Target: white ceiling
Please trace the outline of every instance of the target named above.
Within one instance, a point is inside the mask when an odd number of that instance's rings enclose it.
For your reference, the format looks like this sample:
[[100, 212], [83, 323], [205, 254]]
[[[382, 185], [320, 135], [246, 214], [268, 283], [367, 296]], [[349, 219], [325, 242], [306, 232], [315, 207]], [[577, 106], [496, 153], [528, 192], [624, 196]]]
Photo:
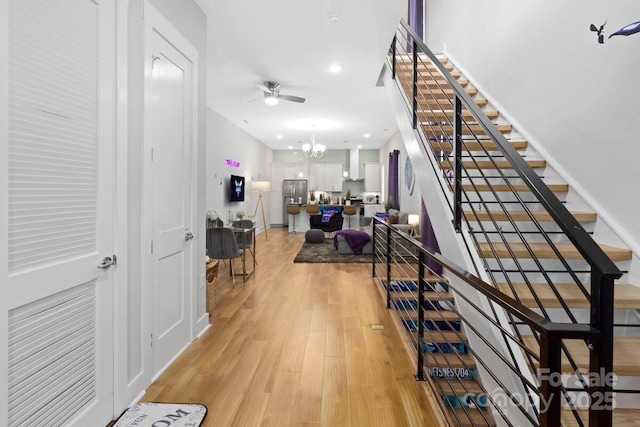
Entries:
[[[381, 147], [398, 129], [384, 88], [375, 86], [399, 19], [405, 15], [406, 0], [196, 0], [207, 15], [208, 25], [208, 83], [207, 103], [209, 107], [273, 149], [300, 148], [300, 142], [307, 143], [315, 133], [317, 143], [326, 145], [328, 149], [356, 148], [359, 144], [364, 149]], [[262, 91], [256, 86], [266, 80], [275, 80], [281, 83], [280, 93], [307, 98], [303, 104], [281, 100], [276, 106], [267, 106], [262, 99]], [[338, 62], [342, 67], [342, 73], [330, 74], [329, 66]], [[329, 19], [333, 14], [340, 17], [339, 24], [333, 25]], [[363, 138], [365, 133], [372, 135], [367, 139]], [[330, 122], [329, 129], [322, 122]]]

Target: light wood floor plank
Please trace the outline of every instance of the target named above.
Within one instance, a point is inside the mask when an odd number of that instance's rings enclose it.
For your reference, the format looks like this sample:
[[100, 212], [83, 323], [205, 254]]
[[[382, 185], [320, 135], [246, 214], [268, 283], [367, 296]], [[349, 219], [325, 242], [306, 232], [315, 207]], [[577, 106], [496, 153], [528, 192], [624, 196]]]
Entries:
[[[435, 402], [428, 402], [421, 383], [416, 382], [399, 337], [372, 278], [370, 264], [297, 264], [292, 262], [304, 239], [303, 233], [292, 235], [283, 230], [271, 229], [267, 242], [262, 234], [257, 237], [257, 257], [259, 264], [255, 273], [244, 283], [237, 279], [235, 287], [228, 276], [228, 264], [221, 267], [219, 293], [211, 320], [211, 328], [189, 346], [184, 352], [147, 390], [142, 401], [202, 403], [209, 409], [202, 427], [334, 427], [438, 425], [432, 413]], [[384, 324], [385, 330], [372, 330], [371, 324]]]

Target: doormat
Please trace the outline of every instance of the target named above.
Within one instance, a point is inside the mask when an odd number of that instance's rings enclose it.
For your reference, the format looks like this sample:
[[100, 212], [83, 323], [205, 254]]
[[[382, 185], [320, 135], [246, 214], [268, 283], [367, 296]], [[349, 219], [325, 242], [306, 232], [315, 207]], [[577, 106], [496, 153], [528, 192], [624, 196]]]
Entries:
[[203, 405], [197, 404], [163, 403], [147, 402], [136, 404], [124, 412], [112, 427], [196, 427], [200, 426], [207, 413], [207, 408]]

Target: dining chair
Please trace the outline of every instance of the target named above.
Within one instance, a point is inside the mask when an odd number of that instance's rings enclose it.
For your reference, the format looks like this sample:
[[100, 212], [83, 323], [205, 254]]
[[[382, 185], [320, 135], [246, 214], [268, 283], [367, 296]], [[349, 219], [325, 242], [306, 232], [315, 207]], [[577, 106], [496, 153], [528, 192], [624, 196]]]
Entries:
[[[249, 249], [249, 250], [255, 260], [255, 254], [253, 251], [253, 233], [247, 233], [243, 235], [241, 234], [236, 235], [236, 239], [238, 244], [238, 247], [243, 250]], [[253, 228], [255, 225], [253, 221], [249, 219], [243, 219], [241, 220], [236, 220], [232, 222], [232, 227], [247, 230]]]
[[233, 264], [233, 259], [240, 257], [243, 253], [243, 250], [238, 247], [237, 241], [232, 229], [225, 227], [215, 227], [207, 229], [207, 241], [206, 242], [207, 252], [210, 258], [215, 259], [230, 260], [230, 274], [235, 287], [235, 278]]

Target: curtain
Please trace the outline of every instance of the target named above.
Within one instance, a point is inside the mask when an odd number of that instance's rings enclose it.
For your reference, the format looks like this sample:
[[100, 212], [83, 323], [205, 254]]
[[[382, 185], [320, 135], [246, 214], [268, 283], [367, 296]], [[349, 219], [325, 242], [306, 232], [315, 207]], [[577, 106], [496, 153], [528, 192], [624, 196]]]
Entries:
[[389, 154], [389, 165], [388, 188], [388, 196], [392, 202], [392, 208], [399, 210], [400, 209], [399, 196], [399, 187], [398, 183], [399, 169], [399, 157], [400, 153], [399, 150], [395, 150]]
[[419, 35], [421, 40], [424, 40], [424, 24], [423, 20], [424, 0], [409, 0], [408, 11], [408, 23], [411, 28]]
[[[429, 217], [424, 201], [424, 200], [421, 201], [420, 230], [420, 239], [422, 244], [433, 251], [440, 253], [439, 246], [433, 229]], [[436, 274], [442, 274], [443, 269], [442, 266], [430, 257], [427, 257], [426, 262], [427, 267]]]

